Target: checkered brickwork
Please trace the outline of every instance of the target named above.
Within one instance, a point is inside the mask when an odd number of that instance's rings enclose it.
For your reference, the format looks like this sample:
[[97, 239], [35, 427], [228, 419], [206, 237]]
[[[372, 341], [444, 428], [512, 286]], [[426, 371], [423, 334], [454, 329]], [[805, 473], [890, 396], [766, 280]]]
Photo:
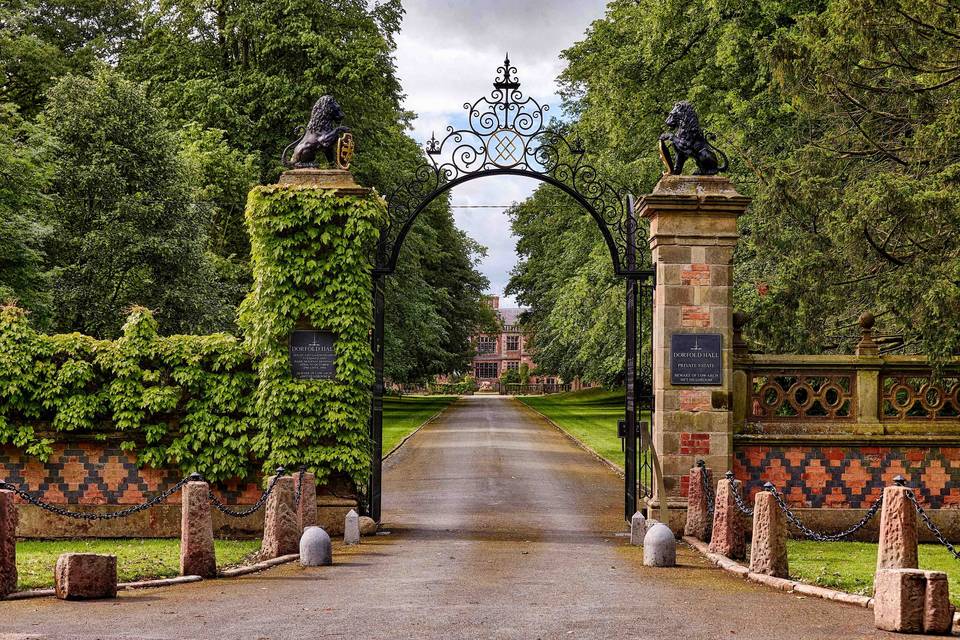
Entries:
[[766, 481], [772, 482], [794, 508], [868, 508], [898, 474], [906, 478], [908, 486], [914, 487], [922, 505], [932, 509], [960, 507], [960, 447], [935, 448], [874, 446], [853, 447], [805, 446], [769, 446], [750, 445], [735, 447], [734, 475], [743, 481], [751, 499]]
[[[179, 469], [138, 468], [135, 455], [108, 443], [55, 443], [53, 455], [44, 463], [12, 446], [0, 446], [0, 479], [20, 487], [47, 502], [59, 505], [132, 505], [141, 503], [175, 484], [184, 476]], [[217, 484], [215, 490], [224, 502], [241, 505], [255, 503], [263, 491], [255, 482], [232, 481]], [[181, 496], [177, 493], [167, 499], [167, 503], [180, 504]]]

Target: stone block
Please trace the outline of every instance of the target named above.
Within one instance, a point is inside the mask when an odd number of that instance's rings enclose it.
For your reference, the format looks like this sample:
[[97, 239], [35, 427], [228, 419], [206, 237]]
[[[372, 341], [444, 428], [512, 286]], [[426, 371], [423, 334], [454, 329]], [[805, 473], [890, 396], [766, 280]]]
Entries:
[[368, 536], [375, 535], [378, 529], [378, 525], [373, 519], [368, 516], [360, 516], [358, 520], [359, 529], [361, 536]]
[[955, 608], [951, 605], [949, 597], [949, 590], [946, 573], [934, 571], [923, 571], [926, 582], [923, 628], [925, 633], [936, 635], [950, 635], [952, 630]]
[[16, 532], [18, 521], [18, 508], [15, 502], [15, 493], [8, 490], [0, 490], [0, 598], [15, 591], [17, 586], [18, 576], [16, 565]]
[[117, 593], [117, 565], [116, 556], [90, 553], [67, 553], [59, 556], [55, 568], [55, 593], [58, 598], [74, 600], [89, 599], [114, 598]]
[[722, 478], [717, 484], [711, 540], [709, 550], [732, 559], [745, 559], [745, 548], [744, 533], [732, 491], [736, 490], [732, 481]]
[[919, 633], [923, 631], [924, 611], [926, 595], [926, 580], [923, 572], [915, 569], [881, 569], [876, 572], [874, 587], [874, 610], [875, 626], [879, 629], [890, 631]]
[[[297, 510], [298, 522], [301, 533], [308, 527], [317, 525], [317, 504], [316, 481], [315, 474], [311, 473], [304, 473], [302, 479], [302, 486], [296, 488], [300, 491], [300, 499], [297, 505]], [[299, 484], [301, 481], [298, 473], [296, 482]]]
[[[294, 478], [290, 476], [283, 476], [278, 479], [275, 486], [266, 503], [263, 537], [261, 549], [261, 559], [268, 559], [297, 553], [299, 546], [300, 530], [296, 512], [294, 506]], [[271, 477], [268, 482], [272, 481]]]
[[197, 575], [207, 578], [217, 576], [212, 517], [209, 496], [209, 484], [201, 481], [190, 481], [182, 489], [180, 564], [180, 575]]
[[307, 526], [299, 541], [299, 561], [303, 567], [332, 565], [332, 543], [330, 537], [323, 528], [315, 526]]
[[344, 525], [344, 544], [348, 545], [359, 544], [360, 540], [359, 517], [356, 511], [351, 509], [346, 515]]
[[886, 569], [918, 568], [916, 515], [916, 511], [907, 494], [911, 489], [901, 486], [891, 486], [884, 489], [880, 526], [877, 563], [877, 570]]
[[644, 516], [639, 510], [631, 517], [631, 532], [630, 539], [631, 545], [638, 546], [642, 546], [647, 529], [647, 521]]
[[656, 567], [671, 567], [676, 565], [676, 540], [673, 533], [669, 527], [662, 523], [656, 523], [648, 529], [643, 541], [644, 555], [644, 565]]
[[754, 505], [752, 540], [750, 559], [750, 570], [757, 573], [783, 578], [789, 578], [787, 548], [786, 544], [787, 534], [785, 517], [778, 505], [773, 494], [767, 491], [761, 491], [756, 494]]
[[711, 519], [708, 509], [707, 494], [704, 490], [704, 480], [709, 481], [708, 469], [698, 466], [690, 469], [686, 521], [684, 528], [684, 535], [693, 537], [703, 541], [709, 540], [710, 533]]

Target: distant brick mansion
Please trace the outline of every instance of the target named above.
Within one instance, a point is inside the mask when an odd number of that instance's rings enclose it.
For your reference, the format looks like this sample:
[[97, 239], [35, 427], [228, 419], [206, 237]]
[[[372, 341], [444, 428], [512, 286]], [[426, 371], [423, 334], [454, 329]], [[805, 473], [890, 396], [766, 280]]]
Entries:
[[532, 352], [527, 349], [527, 338], [523, 333], [518, 323], [520, 314], [525, 310], [517, 307], [501, 308], [499, 296], [488, 296], [488, 302], [496, 311], [501, 323], [501, 332], [496, 334], [482, 333], [473, 337], [477, 355], [473, 359], [473, 373], [479, 383], [496, 381], [502, 373], [511, 370], [519, 370], [521, 363], [526, 363], [531, 373], [529, 383], [534, 384], [555, 384], [559, 381], [556, 376], [546, 376], [541, 378], [532, 374], [536, 366], [532, 359]]

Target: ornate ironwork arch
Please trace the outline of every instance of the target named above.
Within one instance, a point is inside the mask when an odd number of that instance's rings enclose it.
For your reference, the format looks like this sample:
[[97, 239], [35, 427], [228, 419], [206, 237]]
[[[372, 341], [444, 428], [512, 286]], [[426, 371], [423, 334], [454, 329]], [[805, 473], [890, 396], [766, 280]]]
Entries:
[[388, 274], [394, 272], [403, 241], [420, 213], [436, 198], [459, 184], [486, 176], [511, 175], [528, 177], [557, 187], [573, 198], [596, 222], [610, 252], [615, 274], [625, 276], [649, 275], [648, 263], [639, 259], [644, 252], [635, 239], [635, 227], [626, 189], [600, 179], [595, 168], [585, 161], [586, 153], [579, 138], [569, 142], [561, 132], [549, 127], [546, 116], [549, 106], [523, 95], [516, 74], [517, 70], [506, 56], [489, 95], [463, 105], [468, 115], [466, 128], [447, 127], [447, 134], [439, 141], [434, 134], [424, 147], [428, 160], [416, 168], [412, 179], [388, 194], [388, 221], [377, 247], [375, 274]]

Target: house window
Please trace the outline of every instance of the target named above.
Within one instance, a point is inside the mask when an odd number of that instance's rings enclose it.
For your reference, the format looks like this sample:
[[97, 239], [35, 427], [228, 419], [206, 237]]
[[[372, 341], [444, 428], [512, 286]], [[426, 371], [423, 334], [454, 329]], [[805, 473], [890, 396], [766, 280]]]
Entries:
[[479, 362], [475, 364], [475, 377], [478, 379], [490, 379], [498, 377], [498, 373], [499, 363], [495, 362]]
[[509, 371], [517, 371], [519, 368], [519, 361], [508, 361], [504, 364], [506, 365], [506, 370]]
[[520, 346], [520, 336], [514, 335], [508, 335], [506, 338], [506, 351], [515, 351], [519, 350]]
[[477, 344], [477, 354], [491, 354], [496, 352], [496, 338], [491, 336], [479, 336]]

